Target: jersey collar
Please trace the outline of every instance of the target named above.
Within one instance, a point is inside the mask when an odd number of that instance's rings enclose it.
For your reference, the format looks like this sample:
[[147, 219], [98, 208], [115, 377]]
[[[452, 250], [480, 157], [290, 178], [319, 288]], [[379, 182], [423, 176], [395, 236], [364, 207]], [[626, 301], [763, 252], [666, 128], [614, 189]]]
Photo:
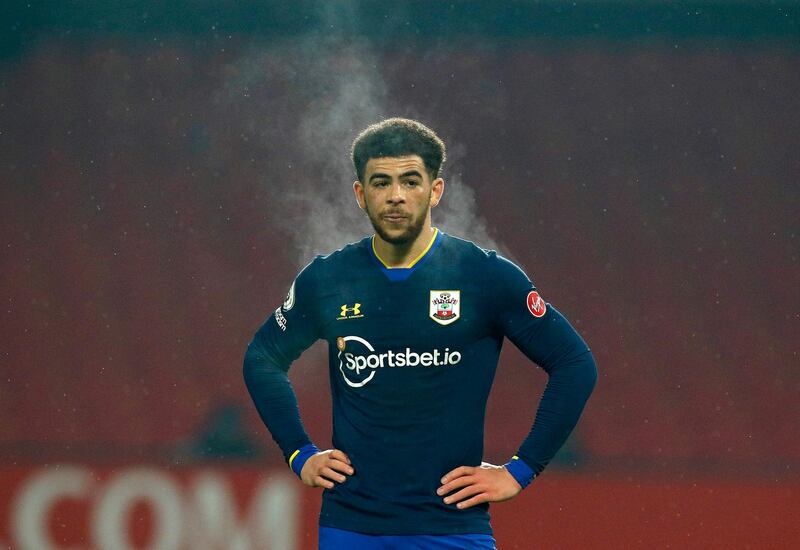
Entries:
[[385, 276], [392, 281], [401, 281], [407, 279], [419, 266], [424, 260], [428, 258], [439, 245], [441, 241], [441, 233], [438, 228], [434, 228], [434, 234], [426, 247], [418, 257], [417, 257], [405, 267], [390, 267], [379, 257], [375, 249], [374, 236], [371, 236], [369, 249], [370, 255], [378, 264]]

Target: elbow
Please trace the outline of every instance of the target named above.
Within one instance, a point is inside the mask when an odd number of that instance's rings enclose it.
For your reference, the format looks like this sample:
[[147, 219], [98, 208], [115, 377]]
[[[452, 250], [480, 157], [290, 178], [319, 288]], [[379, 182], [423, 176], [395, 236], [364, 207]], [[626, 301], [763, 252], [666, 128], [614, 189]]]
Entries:
[[242, 372], [245, 383], [249, 388], [258, 368], [258, 361], [252, 349], [249, 345], [243, 359]]
[[582, 367], [582, 380], [588, 398], [596, 386], [598, 379], [598, 372], [596, 362], [591, 352], [587, 352], [584, 357], [584, 361]]
[[273, 356], [264, 352], [263, 348], [251, 344], [248, 348], [243, 360], [242, 371], [244, 380], [246, 385], [251, 392], [256, 388], [261, 386], [266, 382], [276, 376], [283, 378], [287, 378], [288, 364], [284, 369], [281, 363]]
[[590, 351], [587, 350], [577, 356], [572, 358], [565, 363], [560, 371], [565, 378], [563, 379], [568, 380], [576, 396], [581, 396], [584, 401], [589, 398], [597, 383], [598, 377], [598, 373], [595, 359]]

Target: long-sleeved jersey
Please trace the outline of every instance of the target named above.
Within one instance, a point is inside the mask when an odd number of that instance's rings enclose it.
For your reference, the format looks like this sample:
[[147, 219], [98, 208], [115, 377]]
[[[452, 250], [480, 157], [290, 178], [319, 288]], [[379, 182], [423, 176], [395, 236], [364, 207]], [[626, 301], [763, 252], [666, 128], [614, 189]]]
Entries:
[[324, 491], [320, 525], [358, 532], [384, 535], [491, 533], [487, 504], [462, 510], [444, 503], [436, 491], [444, 474], [461, 465], [477, 466], [482, 462], [485, 408], [505, 336], [550, 375], [531, 431], [515, 455], [536, 475], [545, 467], [573, 429], [596, 380], [596, 368], [589, 348], [569, 323], [551, 304], [545, 302], [528, 277], [513, 263], [470, 242], [437, 231], [426, 250], [409, 268], [388, 269], [376, 254], [370, 237], [314, 260], [296, 278], [283, 305], [270, 316], [250, 343], [244, 361], [245, 379], [261, 417], [288, 460], [311, 442], [303, 427], [287, 372], [292, 362], [318, 338], [329, 342], [329, 375], [332, 394], [333, 446], [348, 454], [356, 474]]

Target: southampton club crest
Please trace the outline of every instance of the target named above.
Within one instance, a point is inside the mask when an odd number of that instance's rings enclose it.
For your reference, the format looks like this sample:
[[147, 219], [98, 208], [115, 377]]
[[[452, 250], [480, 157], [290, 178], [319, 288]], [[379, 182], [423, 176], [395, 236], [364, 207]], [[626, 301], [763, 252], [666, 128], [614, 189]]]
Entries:
[[441, 325], [447, 325], [452, 323], [458, 319], [460, 315], [460, 290], [431, 290], [430, 294], [429, 317]]

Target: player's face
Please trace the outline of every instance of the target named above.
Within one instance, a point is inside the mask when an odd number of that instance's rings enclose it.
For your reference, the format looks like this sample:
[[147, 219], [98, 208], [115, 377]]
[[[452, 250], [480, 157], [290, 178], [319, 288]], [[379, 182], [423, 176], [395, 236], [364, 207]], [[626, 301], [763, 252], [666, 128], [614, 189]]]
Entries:
[[359, 206], [366, 212], [378, 236], [388, 243], [401, 245], [414, 242], [424, 229], [430, 227], [430, 209], [438, 204], [442, 194], [444, 181], [440, 178], [431, 181], [421, 157], [414, 155], [409, 156], [376, 158], [368, 160], [364, 174], [364, 182], [356, 181], [353, 186]]

